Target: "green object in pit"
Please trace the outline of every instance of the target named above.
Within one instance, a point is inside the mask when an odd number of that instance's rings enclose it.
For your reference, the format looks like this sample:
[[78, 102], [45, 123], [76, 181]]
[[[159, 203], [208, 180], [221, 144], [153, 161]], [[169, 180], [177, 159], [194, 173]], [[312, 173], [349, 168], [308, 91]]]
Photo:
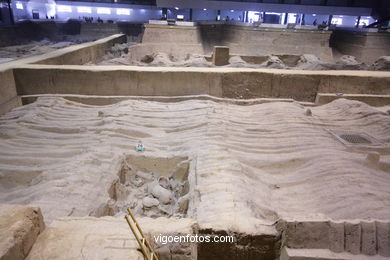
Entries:
[[138, 145], [137, 143], [136, 150], [137, 152], [141, 152], [145, 150], [144, 146], [140, 143]]

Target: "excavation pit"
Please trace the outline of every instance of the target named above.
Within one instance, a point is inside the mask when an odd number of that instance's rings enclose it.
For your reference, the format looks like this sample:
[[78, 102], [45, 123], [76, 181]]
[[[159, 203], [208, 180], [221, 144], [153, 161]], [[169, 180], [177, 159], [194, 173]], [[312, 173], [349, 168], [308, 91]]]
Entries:
[[113, 216], [122, 215], [126, 213], [127, 208], [130, 208], [136, 216], [144, 216], [153, 218], [162, 217], [168, 217], [181, 218], [186, 217], [190, 201], [190, 184], [188, 178], [189, 176], [190, 162], [187, 157], [166, 157], [129, 156], [123, 160], [122, 166], [118, 174], [118, 179], [114, 181], [108, 191], [109, 201], [95, 212], [95, 216], [103, 216], [108, 215]]

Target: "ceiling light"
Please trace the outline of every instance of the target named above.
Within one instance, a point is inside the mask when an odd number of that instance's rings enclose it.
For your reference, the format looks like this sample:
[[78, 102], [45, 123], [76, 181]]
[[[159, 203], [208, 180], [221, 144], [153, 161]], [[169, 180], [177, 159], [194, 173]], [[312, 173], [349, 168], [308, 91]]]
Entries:
[[81, 6], [77, 7], [78, 14], [79, 13], [92, 13], [91, 8], [89, 7], [84, 6]]
[[16, 8], [19, 9], [23, 10], [23, 4], [19, 2], [16, 3]]
[[97, 7], [97, 14], [111, 14], [111, 12], [110, 8], [99, 7], [98, 9]]
[[117, 15], [130, 15], [130, 9], [117, 9], [117, 12], [116, 10]]
[[65, 12], [70, 13], [72, 12], [72, 8], [71, 6], [59, 5], [57, 7], [58, 12]]

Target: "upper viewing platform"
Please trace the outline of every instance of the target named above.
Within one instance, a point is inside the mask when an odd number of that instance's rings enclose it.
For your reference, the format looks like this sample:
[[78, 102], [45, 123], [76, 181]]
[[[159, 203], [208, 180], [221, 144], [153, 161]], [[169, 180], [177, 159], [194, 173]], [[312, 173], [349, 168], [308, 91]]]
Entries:
[[138, 23], [146, 23], [150, 20], [171, 20], [191, 22], [218, 22], [223, 21], [246, 25], [251, 24], [260, 27], [282, 28], [287, 27], [301, 29], [309, 28], [308, 26], [333, 29], [338, 27], [355, 28], [380, 28], [385, 31], [389, 26], [390, 8], [390, 2], [383, 0], [342, 0], [338, 1], [334, 0], [248, 0], [244, 1], [232, 0], [201, 0], [197, 1], [185, 0], [85, 0], [69, 1], [63, 0], [59, 1], [51, 0], [20, 0], [0, 3], [0, 25], [10, 25], [28, 20], [32, 20], [36, 22], [45, 21], [53, 21], [61, 23], [77, 20], [86, 23], [108, 23], [108, 24], [125, 22]]

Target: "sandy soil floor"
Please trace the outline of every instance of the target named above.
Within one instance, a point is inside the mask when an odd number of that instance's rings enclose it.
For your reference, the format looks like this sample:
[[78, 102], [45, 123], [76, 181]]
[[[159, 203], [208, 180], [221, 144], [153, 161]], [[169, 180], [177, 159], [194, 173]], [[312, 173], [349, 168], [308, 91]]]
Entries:
[[70, 41], [56, 42], [52, 42], [48, 40], [44, 40], [40, 41], [34, 41], [27, 44], [11, 46], [3, 47], [0, 48], [0, 63], [3, 63], [18, 59], [29, 57], [46, 53], [59, 49], [67, 47], [74, 44], [80, 43], [80, 41]]
[[[347, 55], [339, 55], [334, 63], [326, 62], [322, 61], [314, 55], [309, 54], [305, 54], [300, 56], [296, 55], [280, 55], [256, 56], [247, 56], [231, 55], [227, 67], [260, 68], [286, 69], [309, 70], [373, 70], [390, 71], [390, 57], [385, 56], [379, 58], [374, 64], [365, 64], [357, 60], [356, 57]], [[123, 44], [117, 44], [110, 49], [97, 65], [122, 65], [176, 67], [216, 67], [211, 63], [211, 58], [204, 55], [188, 53], [187, 55], [177, 56], [165, 52], [151, 53], [146, 53], [134, 55], [131, 53], [139, 51], [135, 48], [130, 48], [137, 43], [127, 43]], [[85, 65], [96, 65], [91, 63]], [[140, 56], [142, 58], [134, 58]]]
[[[129, 100], [106, 106], [91, 106], [56, 98], [45, 97], [32, 104], [17, 108], [0, 118], [0, 203], [29, 204], [40, 206], [47, 223], [64, 216], [96, 216], [99, 209], [113, 199], [112, 186], [119, 181], [124, 158], [137, 158], [141, 156], [154, 162], [154, 158], [188, 158], [192, 165], [189, 170], [190, 200], [186, 217], [194, 218], [204, 227], [228, 229], [250, 234], [260, 226], [272, 224], [280, 218], [289, 219], [390, 219], [390, 107], [375, 108], [359, 102], [340, 99], [327, 105], [311, 108], [311, 116], [302, 105], [293, 102], [249, 103], [244, 106], [208, 100], [194, 100], [172, 103], [166, 103], [136, 100]], [[365, 132], [385, 143], [383, 147], [371, 148], [348, 148], [330, 134], [327, 129]], [[367, 150], [380, 152], [381, 156], [379, 164], [373, 164], [366, 160]], [[147, 149], [143, 152], [136, 152], [135, 147], [140, 140]], [[124, 212], [106, 212], [100, 215], [119, 215]], [[122, 200], [130, 200], [126, 192]], [[134, 159], [130, 167], [138, 164]]]

